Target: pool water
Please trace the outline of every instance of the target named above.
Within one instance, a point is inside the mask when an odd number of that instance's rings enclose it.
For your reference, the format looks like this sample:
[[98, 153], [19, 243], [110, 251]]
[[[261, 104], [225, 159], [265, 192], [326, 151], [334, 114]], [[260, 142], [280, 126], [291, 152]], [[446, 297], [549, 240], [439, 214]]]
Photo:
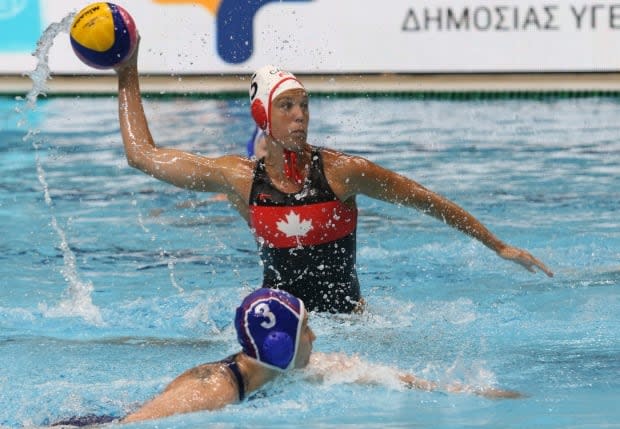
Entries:
[[[328, 427], [428, 427], [583, 428], [620, 427], [620, 175], [620, 102], [613, 98], [454, 101], [380, 97], [316, 97], [311, 97], [311, 142], [365, 157], [422, 183], [466, 208], [505, 241], [534, 253], [556, 273], [551, 279], [501, 259], [484, 246], [421, 212], [359, 197], [358, 269], [368, 308], [364, 315], [312, 315], [310, 321], [318, 337], [314, 350], [355, 354], [366, 362], [397, 367], [432, 380], [516, 389], [528, 395], [520, 400], [490, 400], [471, 395], [405, 390], [388, 381], [369, 386], [349, 383], [348, 374], [335, 374], [319, 385], [292, 374], [278, 380], [249, 400], [215, 412], [202, 412], [134, 425], [147, 428], [315, 426]], [[109, 414], [121, 416], [160, 391], [174, 376], [197, 364], [221, 358], [238, 350], [231, 319], [241, 298], [260, 284], [262, 269], [250, 230], [229, 205], [204, 194], [179, 190], [127, 167], [120, 139], [115, 98], [81, 97], [39, 99], [32, 110], [23, 101], [0, 97], [0, 427], [39, 427], [72, 415]], [[157, 143], [212, 156], [242, 152], [251, 128], [246, 99], [221, 100], [153, 97], [144, 102]]]

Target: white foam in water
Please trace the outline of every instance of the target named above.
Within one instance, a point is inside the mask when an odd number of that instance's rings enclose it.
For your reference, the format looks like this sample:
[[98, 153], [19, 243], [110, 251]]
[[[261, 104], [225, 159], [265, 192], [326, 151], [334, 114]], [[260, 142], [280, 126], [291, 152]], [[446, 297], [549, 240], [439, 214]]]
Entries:
[[486, 361], [482, 360], [475, 360], [471, 362], [467, 362], [459, 355], [450, 366], [445, 367], [434, 364], [427, 364], [425, 368], [420, 371], [420, 376], [429, 380], [437, 382], [445, 391], [453, 391], [458, 388], [456, 391], [465, 393], [474, 393], [497, 386], [498, 382], [495, 373], [486, 367]]
[[[325, 385], [357, 383], [379, 385], [396, 390], [404, 390], [406, 387], [400, 379], [401, 375], [408, 372], [390, 366], [372, 363], [365, 361], [357, 355], [349, 356], [343, 353], [329, 353], [313, 352], [308, 365], [304, 370], [306, 377], [311, 380], [321, 381]], [[449, 368], [445, 369], [429, 366], [419, 375], [428, 382], [437, 383], [436, 389], [449, 392], [475, 393], [489, 388], [497, 384], [495, 373], [485, 368], [486, 362], [482, 361], [476, 363], [471, 367], [466, 367], [461, 358], [457, 359]]]
[[404, 389], [404, 385], [399, 379], [399, 373], [396, 369], [383, 365], [370, 363], [364, 361], [357, 355], [349, 356], [343, 353], [330, 353], [312, 352], [308, 366], [303, 370], [309, 379], [315, 379], [323, 382], [326, 386], [337, 384], [358, 383], [382, 385], [389, 388], [401, 390]]
[[[43, 189], [45, 202], [50, 212], [50, 224], [58, 236], [63, 257], [63, 267], [61, 271], [69, 286], [64, 293], [65, 297], [57, 306], [49, 308], [46, 304], [42, 304], [40, 308], [46, 317], [81, 317], [89, 323], [100, 325], [104, 324], [99, 308], [92, 301], [92, 292], [94, 288], [92, 283], [82, 281], [79, 275], [75, 256], [70, 247], [65, 233], [54, 215], [54, 208], [45, 171], [39, 155], [42, 141], [38, 138], [39, 130], [29, 130], [23, 140], [31, 143], [35, 151], [35, 159], [38, 179]], [[35, 109], [37, 100], [39, 95], [44, 95], [47, 88], [46, 83], [50, 75], [50, 71], [48, 63], [48, 54], [54, 42], [55, 37], [62, 32], [68, 33], [74, 14], [70, 14], [58, 23], [52, 23], [45, 31], [37, 43], [37, 48], [33, 54], [37, 59], [37, 64], [34, 70], [28, 74], [34, 84], [26, 97], [25, 108], [16, 110], [25, 118], [19, 122], [19, 126], [27, 126], [26, 112]]]
[[184, 289], [180, 286], [176, 280], [174, 266], [175, 268], [175, 259], [177, 259], [173, 256], [170, 256], [167, 265], [169, 272], [169, 276], [171, 283], [176, 290], [181, 294], [185, 293], [184, 292]]

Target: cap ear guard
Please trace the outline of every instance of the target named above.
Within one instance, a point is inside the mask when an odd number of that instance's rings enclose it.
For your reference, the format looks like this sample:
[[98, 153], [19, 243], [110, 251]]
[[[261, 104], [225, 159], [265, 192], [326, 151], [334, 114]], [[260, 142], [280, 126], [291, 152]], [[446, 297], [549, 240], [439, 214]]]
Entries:
[[269, 333], [262, 345], [260, 353], [264, 360], [280, 368], [287, 368], [291, 362], [295, 353], [295, 343], [288, 333], [276, 331]]
[[267, 127], [268, 123], [267, 112], [265, 107], [260, 99], [255, 99], [252, 103], [251, 108], [251, 112], [252, 116], [258, 127], [267, 132]]

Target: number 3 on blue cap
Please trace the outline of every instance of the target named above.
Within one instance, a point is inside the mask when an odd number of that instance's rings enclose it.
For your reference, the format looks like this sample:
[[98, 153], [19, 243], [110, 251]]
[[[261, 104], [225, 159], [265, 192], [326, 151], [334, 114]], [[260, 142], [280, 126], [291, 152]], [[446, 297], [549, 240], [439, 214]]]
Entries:
[[261, 322], [260, 326], [266, 329], [269, 329], [275, 326], [276, 322], [276, 318], [274, 314], [270, 310], [269, 305], [265, 303], [261, 303], [256, 306], [254, 310], [255, 314], [266, 318], [269, 320]]

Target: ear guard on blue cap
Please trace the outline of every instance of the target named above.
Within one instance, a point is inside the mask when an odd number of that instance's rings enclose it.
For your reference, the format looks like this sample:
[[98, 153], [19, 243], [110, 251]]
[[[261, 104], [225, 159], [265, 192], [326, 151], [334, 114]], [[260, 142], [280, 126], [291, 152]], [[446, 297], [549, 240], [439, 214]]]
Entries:
[[291, 361], [292, 361], [295, 354], [295, 341], [285, 332], [271, 332], [265, 340], [262, 346], [261, 355], [264, 356], [266, 361], [282, 369], [286, 368]]
[[261, 288], [246, 297], [236, 312], [235, 325], [239, 342], [246, 354], [265, 366], [282, 371], [289, 369], [294, 366], [305, 309], [302, 301], [285, 291], [266, 288]]

